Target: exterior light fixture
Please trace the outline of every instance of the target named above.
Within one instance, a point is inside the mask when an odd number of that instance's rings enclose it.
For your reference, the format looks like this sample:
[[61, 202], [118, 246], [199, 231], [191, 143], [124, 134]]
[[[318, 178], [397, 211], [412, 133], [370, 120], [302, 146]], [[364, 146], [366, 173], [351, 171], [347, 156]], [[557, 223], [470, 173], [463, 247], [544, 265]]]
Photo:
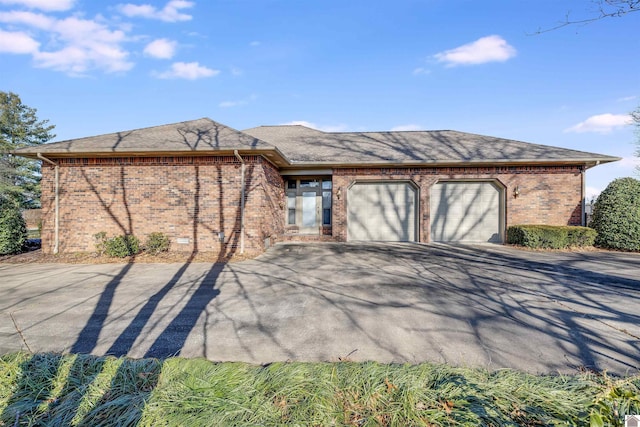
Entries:
[[517, 184], [514, 188], [513, 193], [514, 198], [517, 198], [520, 194], [519, 186]]
[[220, 231], [222, 232], [218, 232], [218, 238], [220, 242], [224, 242], [224, 236], [225, 238], [224, 232]]
[[336, 197], [339, 201], [341, 197], [341, 189], [339, 188], [336, 193]]

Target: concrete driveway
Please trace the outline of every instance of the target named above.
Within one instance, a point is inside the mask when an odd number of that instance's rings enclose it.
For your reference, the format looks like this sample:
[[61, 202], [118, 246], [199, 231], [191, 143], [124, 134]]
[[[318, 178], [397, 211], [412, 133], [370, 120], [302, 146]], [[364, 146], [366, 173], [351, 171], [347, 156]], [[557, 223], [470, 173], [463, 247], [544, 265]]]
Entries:
[[34, 351], [80, 352], [138, 357], [179, 355], [220, 361], [233, 360], [260, 363], [289, 360], [315, 361], [366, 360], [414, 363], [428, 361], [492, 368], [510, 367], [532, 372], [571, 372], [584, 367], [621, 374], [637, 372], [640, 367], [640, 254], [596, 252], [574, 253], [535, 253], [495, 245], [461, 246], [407, 244], [279, 244], [255, 260], [229, 264], [119, 264], [97, 265], [44, 264], [0, 265], [0, 352], [26, 349], [25, 343]]

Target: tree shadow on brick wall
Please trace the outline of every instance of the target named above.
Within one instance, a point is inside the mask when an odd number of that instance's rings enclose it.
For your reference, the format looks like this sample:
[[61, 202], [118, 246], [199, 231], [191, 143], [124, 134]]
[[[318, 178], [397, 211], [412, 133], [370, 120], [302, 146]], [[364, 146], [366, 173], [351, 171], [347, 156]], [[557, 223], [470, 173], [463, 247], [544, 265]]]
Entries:
[[[119, 272], [107, 283], [97, 302], [93, 312], [89, 319], [80, 333], [70, 351], [74, 353], [89, 353], [93, 351], [96, 346], [100, 333], [103, 328], [111, 307], [116, 290], [124, 278], [130, 271], [135, 260], [135, 255], [133, 255], [127, 264], [123, 266]], [[123, 235], [128, 235], [133, 234], [133, 228], [131, 215], [126, 196], [125, 173], [124, 166], [120, 166], [120, 180], [119, 184], [122, 192], [122, 203], [127, 214], [125, 222], [121, 221], [114, 211], [112, 204], [108, 203], [100, 193], [89, 177], [84, 169], [81, 169], [81, 173], [104, 210], [118, 227], [121, 231]]]
[[[227, 219], [224, 209], [230, 198], [236, 199], [234, 195], [226, 194], [223, 187], [223, 166], [219, 161], [215, 164], [218, 186], [217, 202], [218, 206], [218, 216], [217, 231], [200, 219], [200, 195], [199, 173], [196, 173], [196, 196], [193, 223], [194, 255], [197, 250], [197, 239], [200, 227], [213, 236], [228, 229], [228, 222], [232, 223], [233, 234], [225, 241], [221, 242], [221, 248], [211, 269], [200, 279], [198, 288], [191, 295], [180, 311], [164, 329], [145, 353], [145, 357], [165, 357], [179, 354], [192, 330], [200, 317], [212, 300], [220, 294], [219, 286], [217, 282], [227, 260], [236, 254], [240, 242], [242, 229], [241, 194], [238, 194], [235, 211]], [[183, 133], [184, 142], [195, 150], [202, 141], [209, 145], [218, 146], [217, 132], [213, 138], [210, 132], [204, 133], [187, 129]], [[250, 163], [245, 171], [245, 203], [252, 190], [255, 163]]]
[[[180, 352], [190, 333], [207, 306], [221, 291], [216, 288], [218, 278], [224, 267], [224, 263], [235, 254], [238, 249], [240, 237], [240, 194], [226, 194], [223, 185], [223, 163], [215, 162], [214, 182], [218, 182], [216, 198], [218, 205], [218, 224], [209, 224], [201, 218], [201, 207], [203, 199], [202, 170], [198, 162], [194, 161], [193, 170], [194, 184], [191, 200], [184, 199], [185, 215], [189, 217], [192, 226], [191, 239], [194, 244], [187, 260], [164, 285], [146, 301], [126, 327], [118, 335], [106, 353], [118, 356], [128, 355], [153, 317], [157, 315], [158, 308], [167, 295], [180, 283], [199, 251], [199, 243], [203, 233], [209, 236], [218, 236], [218, 232], [231, 229], [233, 233], [220, 243], [220, 248], [211, 268], [203, 275], [195, 280], [198, 285], [180, 311], [166, 326], [147, 351], [146, 357], [165, 357], [174, 355]], [[130, 263], [116, 276], [110, 282], [101, 296], [92, 316], [73, 347], [73, 351], [90, 352], [96, 347], [97, 338], [103, 327], [117, 287], [131, 268]], [[102, 207], [125, 234], [129, 233], [133, 234], [130, 211], [127, 204], [124, 168], [121, 170], [120, 181], [128, 224], [123, 224], [114, 211], [112, 206], [106, 202], [97, 189], [84, 174], [91, 189], [99, 200]], [[213, 147], [218, 145], [217, 129], [214, 125], [211, 129], [185, 129], [181, 132], [185, 145], [194, 150], [203, 143]], [[254, 165], [250, 163], [245, 172], [247, 190], [251, 189]], [[225, 206], [237, 198], [235, 212], [225, 214]], [[245, 200], [249, 196], [250, 190], [245, 193]]]
[[[222, 245], [221, 249], [210, 270], [204, 275], [196, 280], [198, 286], [182, 309], [166, 327], [147, 352], [146, 357], [167, 357], [179, 353], [191, 330], [206, 307], [221, 292], [215, 288], [217, 279], [224, 267], [224, 260], [235, 252], [235, 242], [230, 242]], [[186, 262], [182, 265], [165, 285], [147, 300], [145, 304], [139, 309], [136, 315], [113, 343], [106, 353], [118, 356], [127, 355], [156, 311], [160, 303], [166, 296], [181, 280], [199, 251], [198, 243], [201, 226], [199, 216], [200, 211], [201, 191], [200, 167], [196, 165], [194, 169], [195, 179], [195, 185], [193, 197], [193, 213], [192, 230], [193, 248]], [[223, 227], [225, 221], [224, 214], [221, 213], [219, 226]], [[218, 169], [218, 179], [223, 171]], [[237, 240], [237, 235], [231, 237]]]
[[[179, 354], [191, 332], [211, 301], [220, 294], [218, 279], [225, 266], [226, 261], [237, 252], [240, 241], [240, 233], [235, 231], [228, 240], [222, 243], [222, 247], [210, 270], [199, 280], [199, 285], [179, 312], [165, 328], [156, 339], [145, 354], [145, 357], [166, 357]], [[221, 183], [218, 188], [218, 207], [219, 211], [218, 230], [225, 230], [226, 222], [230, 220], [233, 224], [232, 230], [241, 230], [240, 202], [239, 197], [237, 212], [230, 218], [226, 218], [224, 212], [224, 204], [230, 195], [225, 195]], [[247, 167], [245, 184], [247, 188], [251, 188], [254, 164]], [[197, 235], [199, 228], [204, 227], [212, 231], [208, 225], [202, 224], [197, 217], [198, 209], [196, 209], [196, 217], [194, 221], [194, 240]], [[219, 184], [222, 180], [222, 165], [217, 164], [216, 168]], [[244, 196], [248, 198], [249, 190]]]
[[[178, 314], [173, 318], [147, 350], [145, 357], [169, 357], [180, 353], [191, 331], [210, 302], [221, 293], [216, 287], [218, 278], [224, 267], [224, 262], [236, 253], [240, 237], [238, 232], [234, 232], [225, 242], [221, 242], [220, 250], [210, 269], [202, 276], [196, 279], [198, 285]], [[121, 331], [105, 354], [125, 356], [131, 351], [156, 312], [160, 304], [170, 291], [180, 283], [199, 250], [200, 235], [204, 230], [211, 234], [216, 232], [210, 224], [203, 223], [200, 217], [200, 209], [202, 198], [201, 170], [199, 164], [193, 164], [194, 185], [191, 203], [192, 209], [187, 205], [185, 214], [191, 218], [193, 247], [188, 259], [160, 289], [146, 301], [126, 327]], [[72, 353], [89, 353], [95, 351], [100, 336], [103, 332], [113, 304], [117, 288], [122, 284], [126, 276], [132, 274], [133, 258], [107, 283], [96, 304], [94, 310], [71, 349]], [[116, 212], [120, 204], [108, 203], [83, 168], [81, 173], [103, 209], [123, 234], [134, 234], [132, 216], [127, 197], [126, 171], [124, 166], [120, 166], [119, 183], [122, 196], [121, 204], [126, 214], [124, 221]], [[232, 230], [240, 230], [240, 201], [238, 197], [237, 212], [230, 218], [226, 218], [223, 204], [231, 195], [225, 194], [222, 184], [223, 172], [221, 163], [216, 163], [219, 211], [218, 230], [225, 230], [226, 222], [233, 221]], [[217, 144], [217, 134], [214, 127], [206, 132], [197, 132], [196, 141], [191, 145], [185, 135], [185, 143], [195, 150], [201, 138], [207, 138], [208, 144]], [[124, 363], [114, 377], [113, 387], [118, 387], [117, 378], [128, 375], [122, 369], [126, 368]], [[72, 372], [82, 369], [82, 359], [78, 358], [71, 368]], [[140, 403], [139, 409], [130, 419], [139, 420], [144, 405]], [[253, 167], [249, 167], [247, 174], [252, 177]], [[78, 405], [83, 399], [80, 394], [77, 398]], [[157, 380], [147, 386], [153, 389]], [[251, 185], [250, 177], [247, 181], [247, 186]], [[109, 399], [107, 393], [102, 399]], [[78, 407], [69, 412], [75, 413]], [[190, 131], [184, 134], [193, 135]]]

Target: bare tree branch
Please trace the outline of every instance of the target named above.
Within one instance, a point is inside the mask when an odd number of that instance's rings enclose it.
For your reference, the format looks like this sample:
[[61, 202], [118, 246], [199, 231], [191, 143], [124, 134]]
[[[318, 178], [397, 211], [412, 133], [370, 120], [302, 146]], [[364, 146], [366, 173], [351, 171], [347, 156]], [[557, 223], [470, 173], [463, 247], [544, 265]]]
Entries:
[[640, 0], [592, 0], [592, 4], [594, 4], [596, 9], [591, 16], [581, 19], [572, 19], [570, 10], [567, 13], [564, 21], [553, 27], [545, 29], [538, 29], [534, 34], [538, 35], [544, 33], [550, 32], [567, 26], [578, 25], [586, 25], [607, 18], [616, 18], [624, 16], [634, 12], [640, 11]]
[[21, 329], [19, 328], [13, 315], [13, 312], [9, 314], [13, 322], [15, 328], [29, 352], [29, 353], [33, 353], [33, 352], [28, 344], [24, 335]]
[[[640, 106], [631, 113], [632, 122], [635, 126], [636, 136], [636, 142], [637, 148], [635, 153], [636, 157], [640, 158]], [[636, 171], [640, 176], [640, 163], [636, 167]]]

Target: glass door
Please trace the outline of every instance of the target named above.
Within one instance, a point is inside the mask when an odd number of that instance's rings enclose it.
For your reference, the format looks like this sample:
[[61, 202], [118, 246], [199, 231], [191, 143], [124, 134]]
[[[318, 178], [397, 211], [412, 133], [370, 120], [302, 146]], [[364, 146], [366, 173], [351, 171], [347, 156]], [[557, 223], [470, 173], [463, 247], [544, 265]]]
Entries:
[[326, 178], [291, 178], [287, 180], [287, 209], [286, 216], [288, 226], [297, 228], [298, 232], [302, 234], [321, 234], [323, 225], [330, 225], [331, 213], [331, 180]]
[[304, 191], [302, 194], [302, 213], [301, 226], [305, 228], [314, 227], [312, 228], [317, 228], [318, 224], [318, 216], [316, 198], [317, 200], [317, 193]]

